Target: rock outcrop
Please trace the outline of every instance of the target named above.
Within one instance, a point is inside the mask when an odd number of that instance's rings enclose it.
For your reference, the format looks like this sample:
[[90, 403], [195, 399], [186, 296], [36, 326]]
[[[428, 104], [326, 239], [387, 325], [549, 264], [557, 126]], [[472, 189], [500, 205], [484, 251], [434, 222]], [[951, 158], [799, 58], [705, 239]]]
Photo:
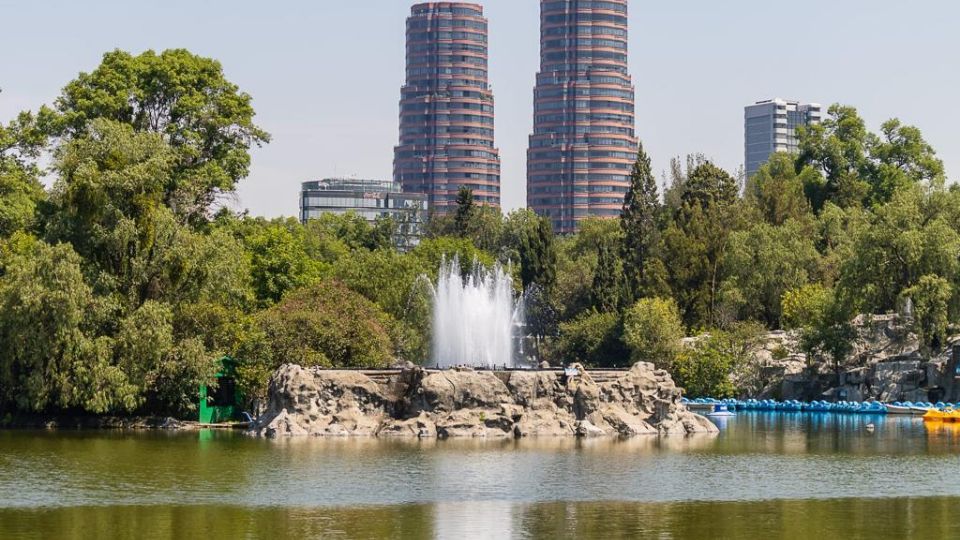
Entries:
[[765, 336], [752, 354], [753, 373], [760, 374], [755, 389], [743, 381], [734, 381], [735, 385], [747, 391], [749, 397], [807, 400], [876, 400], [884, 402], [905, 401], [960, 401], [960, 385], [955, 384], [960, 353], [960, 338], [950, 339], [946, 347], [931, 355], [922, 353], [917, 337], [909, 331], [910, 326], [898, 315], [859, 316], [853, 323], [855, 334], [849, 359], [838, 369], [828, 363], [809, 365], [800, 345], [799, 334], [795, 332], [774, 332]]
[[307, 369], [294, 365], [284, 365], [275, 374], [270, 382], [267, 409], [252, 429], [253, 434], [268, 437], [297, 436], [357, 436], [443, 438], [471, 437], [622, 436], [669, 434], [717, 433], [717, 428], [710, 421], [687, 410], [680, 403], [681, 392], [666, 372], [646, 363], [640, 363], [609, 381], [597, 382], [580, 366], [574, 366], [574, 371], [519, 371], [503, 372], [475, 371], [469, 368], [441, 371], [429, 371], [410, 365], [378, 382], [360, 372]]

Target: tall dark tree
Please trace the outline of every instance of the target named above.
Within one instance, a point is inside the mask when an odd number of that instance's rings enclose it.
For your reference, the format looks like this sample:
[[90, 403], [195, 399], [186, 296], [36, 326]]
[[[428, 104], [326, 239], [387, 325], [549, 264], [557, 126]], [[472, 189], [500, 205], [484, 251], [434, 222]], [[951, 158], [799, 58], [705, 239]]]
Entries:
[[624, 283], [627, 304], [646, 295], [646, 284], [652, 260], [656, 257], [660, 240], [658, 225], [658, 217], [662, 207], [655, 178], [652, 171], [651, 162], [641, 143], [638, 149], [637, 158], [630, 176], [631, 184], [626, 196], [620, 222], [624, 233], [623, 253]]
[[475, 208], [473, 191], [465, 186], [461, 186], [458, 192], [456, 201], [457, 207], [454, 218], [454, 228], [457, 235], [461, 237], [466, 237], [469, 232], [471, 219], [473, 216]]
[[536, 217], [533, 226], [525, 229], [519, 242], [520, 274], [524, 290], [534, 283], [548, 292], [552, 289], [556, 279], [556, 267], [557, 257], [554, 245], [554, 236], [551, 223], [548, 219]]
[[599, 312], [613, 312], [618, 311], [622, 304], [623, 296], [623, 283], [621, 263], [618, 259], [617, 251], [606, 242], [602, 242], [598, 247], [598, 257], [591, 290], [592, 305]]
[[711, 205], [724, 206], [730, 206], [738, 200], [739, 190], [737, 179], [711, 162], [707, 161], [698, 166], [689, 174], [682, 197], [682, 203], [687, 204], [696, 204], [703, 208]]
[[682, 204], [664, 233], [665, 262], [669, 272], [670, 284], [680, 308], [686, 324], [690, 327], [715, 326], [717, 322], [715, 318], [718, 297], [721, 284], [720, 265], [727, 249], [729, 236], [736, 229], [738, 213], [735, 207], [738, 201], [738, 184], [736, 178], [709, 162], [705, 162], [690, 172], [681, 198]]

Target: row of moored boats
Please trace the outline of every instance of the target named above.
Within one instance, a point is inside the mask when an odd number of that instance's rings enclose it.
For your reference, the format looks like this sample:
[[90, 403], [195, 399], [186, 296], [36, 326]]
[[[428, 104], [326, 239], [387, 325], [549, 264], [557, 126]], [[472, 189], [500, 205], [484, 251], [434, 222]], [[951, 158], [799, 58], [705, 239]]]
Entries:
[[721, 410], [726, 411], [769, 411], [792, 412], [883, 414], [925, 416], [929, 419], [955, 420], [960, 422], [960, 404], [920, 402], [904, 402], [884, 403], [873, 401], [859, 402], [843, 401], [835, 402], [819, 401], [805, 402], [794, 400], [779, 401], [770, 399], [764, 400], [751, 399], [747, 400], [727, 399], [721, 400], [706, 398], [691, 400], [685, 398], [681, 401], [689, 409], [695, 412], [709, 413]]

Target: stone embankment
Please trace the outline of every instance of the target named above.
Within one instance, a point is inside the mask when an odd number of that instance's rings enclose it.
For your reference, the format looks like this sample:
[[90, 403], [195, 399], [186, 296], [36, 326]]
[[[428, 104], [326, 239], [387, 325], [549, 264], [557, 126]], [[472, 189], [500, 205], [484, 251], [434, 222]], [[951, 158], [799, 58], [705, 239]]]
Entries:
[[432, 438], [473, 437], [620, 436], [716, 433], [717, 427], [705, 418], [690, 412], [680, 404], [681, 393], [667, 373], [647, 363], [639, 363], [612, 380], [597, 383], [581, 366], [575, 366], [576, 376], [557, 371], [517, 371], [503, 372], [475, 371], [469, 368], [441, 371], [427, 371], [412, 364], [390, 376], [373, 379], [360, 372], [326, 370], [289, 365], [282, 366], [271, 379], [266, 410], [250, 432], [265, 437], [306, 436], [362, 436]]

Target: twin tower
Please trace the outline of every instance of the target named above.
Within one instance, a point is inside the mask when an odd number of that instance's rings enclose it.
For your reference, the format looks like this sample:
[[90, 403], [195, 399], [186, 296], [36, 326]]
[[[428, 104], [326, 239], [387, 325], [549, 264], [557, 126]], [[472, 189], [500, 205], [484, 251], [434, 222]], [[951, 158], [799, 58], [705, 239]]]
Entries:
[[[534, 125], [527, 156], [527, 196], [529, 208], [551, 220], [556, 233], [575, 233], [581, 220], [591, 216], [610, 217], [620, 215], [636, 153], [634, 89], [628, 70], [628, 0], [541, 0], [541, 57], [534, 95]], [[488, 24], [481, 5], [455, 2], [433, 2], [414, 5], [407, 23], [406, 78], [400, 101], [400, 143], [395, 149], [394, 176], [404, 191], [426, 193], [432, 210], [447, 214], [455, 204], [460, 186], [472, 188], [476, 203], [498, 207], [501, 201], [499, 152], [494, 143], [494, 98], [488, 82]]]

